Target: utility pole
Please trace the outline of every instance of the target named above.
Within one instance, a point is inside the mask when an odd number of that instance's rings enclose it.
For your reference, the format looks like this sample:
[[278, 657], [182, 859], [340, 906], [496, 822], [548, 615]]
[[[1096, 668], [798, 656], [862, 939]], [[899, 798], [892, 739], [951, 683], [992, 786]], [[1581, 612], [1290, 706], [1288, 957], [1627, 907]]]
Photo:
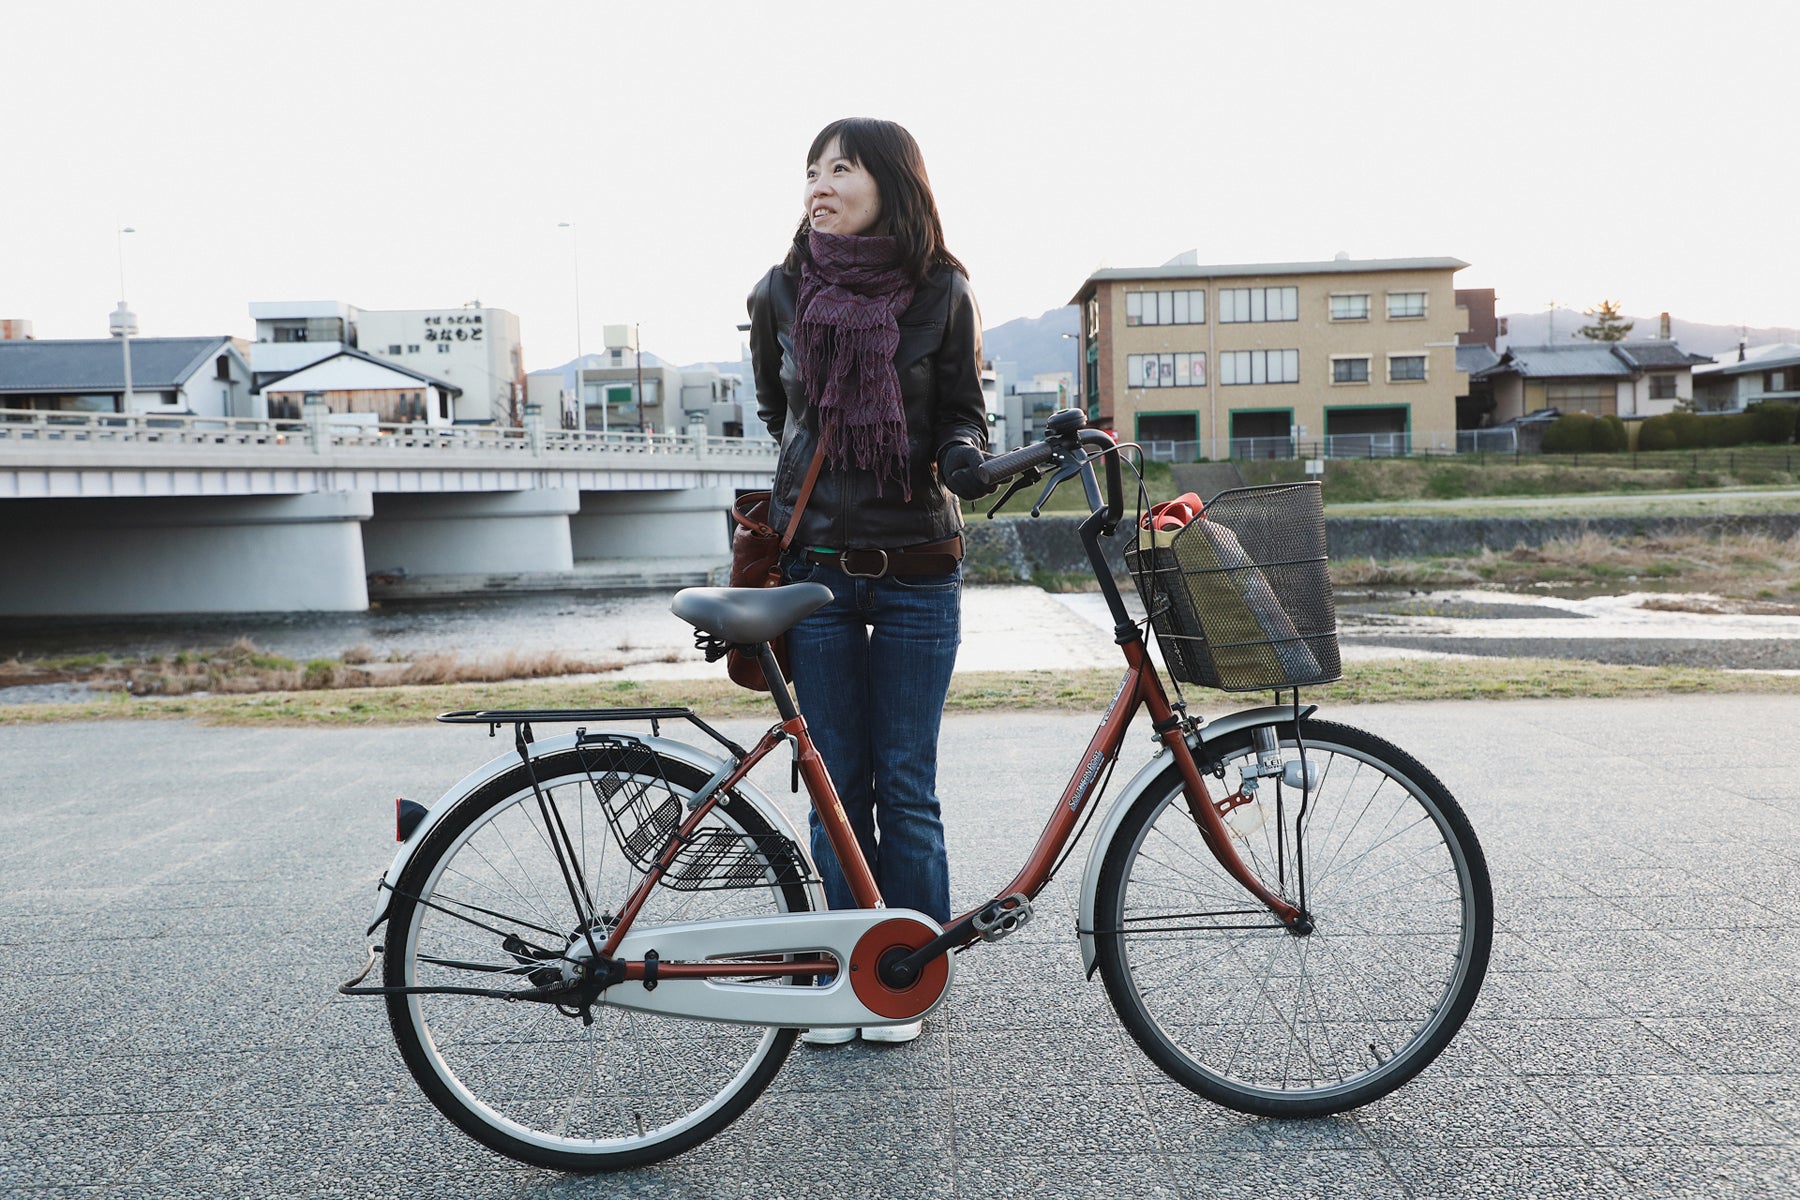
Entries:
[[638, 428], [641, 435], [645, 429], [645, 415], [646, 399], [644, 391], [642, 357], [641, 324], [634, 323], [634, 359], [636, 364], [638, 411]]

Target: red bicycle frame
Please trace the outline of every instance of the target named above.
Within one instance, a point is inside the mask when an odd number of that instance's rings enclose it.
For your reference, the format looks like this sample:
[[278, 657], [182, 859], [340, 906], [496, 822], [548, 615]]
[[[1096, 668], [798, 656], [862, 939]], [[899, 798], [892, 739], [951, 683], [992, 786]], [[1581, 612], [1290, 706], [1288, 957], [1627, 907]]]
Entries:
[[[1084, 459], [1067, 477], [1082, 476], [1095, 510], [1081, 530], [1105, 595], [1117, 619], [1127, 670], [1027, 860], [1013, 880], [991, 900], [953, 919], [939, 938], [918, 953], [935, 955], [973, 943], [982, 935], [975, 919], [1017, 893], [1033, 899], [1049, 881], [1059, 857], [1077, 832], [1080, 816], [1120, 751], [1127, 728], [1140, 707], [1147, 708], [1155, 730], [1181, 773], [1187, 804], [1204, 841], [1223, 869], [1286, 925], [1304, 918], [1298, 907], [1273, 892], [1238, 855], [1187, 742], [1187, 728], [1171, 704], [1136, 624], [1128, 619], [1096, 539], [1115, 525], [1119, 504], [1117, 448], [1107, 439], [1110, 504], [1101, 506], [1090, 459]], [[883, 899], [826, 768], [766, 646], [761, 648], [763, 667], [784, 720], [769, 730], [671, 837], [661, 857], [631, 895], [600, 952], [612, 957], [660, 876], [713, 807], [777, 746], [791, 739], [800, 776], [859, 909], [883, 907]], [[657, 975], [668, 978], [742, 976], [744, 963], [713, 962], [702, 964], [658, 964]], [[757, 962], [758, 975], [808, 975], [837, 969], [825, 960]], [[625, 963], [625, 979], [643, 978], [643, 963]]]

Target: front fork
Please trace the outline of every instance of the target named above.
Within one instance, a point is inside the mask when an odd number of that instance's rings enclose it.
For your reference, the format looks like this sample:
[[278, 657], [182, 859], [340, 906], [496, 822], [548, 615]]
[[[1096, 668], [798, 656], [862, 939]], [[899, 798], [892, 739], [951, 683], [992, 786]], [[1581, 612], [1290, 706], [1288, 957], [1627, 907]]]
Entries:
[[[1303, 936], [1312, 932], [1311, 915], [1271, 890], [1243, 860], [1238, 853], [1186, 739], [1184, 724], [1175, 718], [1159, 679], [1152, 670], [1143, 672], [1144, 699], [1163, 741], [1171, 752], [1183, 778], [1185, 796], [1189, 810], [1206, 845], [1223, 869], [1281, 921], [1293, 935]], [[1272, 764], [1272, 773], [1281, 773], [1280, 751], [1271, 726], [1262, 726], [1252, 731], [1259, 771]]]

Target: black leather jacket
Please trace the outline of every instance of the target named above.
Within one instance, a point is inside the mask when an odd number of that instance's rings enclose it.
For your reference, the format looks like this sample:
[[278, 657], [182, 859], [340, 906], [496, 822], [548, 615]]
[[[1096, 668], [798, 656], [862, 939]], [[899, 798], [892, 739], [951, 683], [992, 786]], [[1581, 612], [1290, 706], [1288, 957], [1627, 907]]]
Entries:
[[[937, 467], [944, 449], [958, 442], [985, 449], [989, 437], [980, 376], [981, 326], [971, 286], [960, 272], [941, 267], [917, 288], [913, 301], [898, 320], [900, 339], [895, 357], [908, 435], [911, 499], [906, 501], [897, 480], [886, 478], [878, 494], [873, 472], [825, 463], [803, 515], [793, 544], [834, 549], [897, 548], [938, 541], [959, 532], [963, 524], [956, 499], [939, 481]], [[750, 340], [759, 415], [781, 446], [773, 487], [771, 524], [783, 531], [817, 446], [818, 429], [799, 376], [791, 335], [798, 284], [777, 265], [756, 285], [749, 298]]]

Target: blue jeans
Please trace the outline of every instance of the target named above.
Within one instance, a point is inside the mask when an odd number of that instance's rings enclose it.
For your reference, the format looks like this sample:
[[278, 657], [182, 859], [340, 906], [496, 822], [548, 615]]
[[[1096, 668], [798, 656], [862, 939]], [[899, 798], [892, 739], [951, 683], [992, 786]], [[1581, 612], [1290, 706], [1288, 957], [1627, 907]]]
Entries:
[[[960, 636], [961, 575], [854, 578], [829, 565], [795, 562], [785, 568], [788, 581], [818, 581], [833, 590], [834, 600], [790, 630], [787, 641], [795, 689], [811, 733], [886, 904], [922, 911], [942, 924], [949, 920], [948, 869], [939, 801], [935, 792], [939, 729]], [[815, 811], [811, 817], [812, 850], [832, 909], [857, 907]]]

